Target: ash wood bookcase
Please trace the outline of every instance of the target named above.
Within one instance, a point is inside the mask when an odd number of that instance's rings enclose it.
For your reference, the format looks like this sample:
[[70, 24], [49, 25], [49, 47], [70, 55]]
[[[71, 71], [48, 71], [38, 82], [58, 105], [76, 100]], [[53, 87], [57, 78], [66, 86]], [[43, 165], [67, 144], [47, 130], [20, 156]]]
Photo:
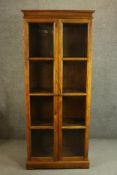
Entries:
[[26, 112], [27, 134], [27, 169], [40, 168], [89, 168], [88, 151], [89, 130], [90, 116], [90, 105], [91, 83], [91, 61], [92, 53], [91, 55], [92, 45], [92, 13], [95, 11], [69, 11], [59, 10], [61, 11], [53, 10], [22, 10], [24, 17], [24, 47], [25, 75]]

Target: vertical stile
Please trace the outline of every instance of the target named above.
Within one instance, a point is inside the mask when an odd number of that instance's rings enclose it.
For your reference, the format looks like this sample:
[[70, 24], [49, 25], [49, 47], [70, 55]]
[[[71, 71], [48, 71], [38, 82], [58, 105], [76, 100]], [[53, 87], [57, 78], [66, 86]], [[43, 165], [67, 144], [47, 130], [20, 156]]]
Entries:
[[25, 71], [25, 103], [26, 119], [26, 126], [27, 124], [26, 131], [27, 146], [27, 150], [28, 160], [30, 160], [31, 156], [31, 138], [30, 123], [30, 104], [29, 89], [29, 63], [28, 59], [29, 55], [29, 28], [28, 23], [25, 19], [24, 22], [24, 55]]
[[85, 158], [87, 161], [88, 157], [89, 141], [89, 132], [90, 116], [90, 102], [91, 98], [90, 100], [91, 96], [91, 75], [92, 59], [92, 22], [90, 19], [90, 22], [88, 24], [88, 50], [87, 57], [88, 55], [87, 68], [87, 74], [86, 89], [86, 94], [87, 92], [86, 101], [86, 123], [85, 138]]
[[59, 124], [58, 122], [59, 128], [59, 159], [61, 159], [62, 147], [62, 97], [63, 81], [63, 64], [62, 60], [63, 56], [63, 23], [62, 25], [61, 20], [58, 21], [59, 27], [59, 42], [58, 51], [59, 57], [58, 55], [59, 59], [59, 63], [58, 66], [59, 64], [58, 70], [59, 68]]
[[54, 73], [53, 78], [54, 76], [53, 80], [54, 92], [54, 110], [53, 108], [54, 112], [54, 159], [57, 160], [58, 158], [58, 94], [57, 96], [58, 92], [58, 50], [57, 52], [58, 44], [58, 25], [57, 21], [55, 21], [54, 26], [54, 61], [53, 65]]

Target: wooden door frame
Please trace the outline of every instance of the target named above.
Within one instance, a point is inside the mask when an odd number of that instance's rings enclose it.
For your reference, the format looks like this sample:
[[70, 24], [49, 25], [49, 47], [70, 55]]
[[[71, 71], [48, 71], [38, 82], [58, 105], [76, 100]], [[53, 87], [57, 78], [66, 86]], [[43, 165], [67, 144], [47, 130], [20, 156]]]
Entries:
[[49, 157], [41, 157], [40, 161], [41, 160], [51, 159], [53, 156], [53, 160], [57, 160], [58, 158], [58, 48], [58, 28], [57, 26], [58, 24], [56, 19], [40, 18], [35, 19], [24, 19], [24, 54], [25, 72], [25, 103], [26, 121], [26, 131], [27, 149], [27, 157], [28, 161], [36, 158], [31, 156], [32, 152], [31, 145], [31, 124], [30, 105], [30, 89], [29, 70], [29, 23], [53, 23], [53, 44], [54, 42], [53, 49], [54, 54], [53, 61], [53, 99], [53, 110], [54, 124], [54, 128], [53, 133], [54, 131], [54, 136], [53, 141], [54, 139], [53, 151], [54, 155]]
[[[91, 75], [92, 57], [92, 20], [90, 19], [85, 18], [87, 19], [58, 19], [59, 40], [58, 43], [58, 54], [59, 64], [58, 62], [59, 68], [59, 90], [58, 88], [59, 94], [59, 142], [58, 140], [59, 148], [59, 160], [78, 160], [83, 158], [84, 160], [88, 160], [89, 139], [89, 133], [90, 115], [90, 107], [91, 89]], [[85, 118], [86, 124], [85, 122], [86, 127], [85, 130], [84, 147], [84, 156], [72, 157], [62, 157], [61, 152], [62, 154], [62, 119], [63, 97], [63, 24], [65, 23], [74, 23], [87, 24], [88, 26], [88, 40], [87, 45], [88, 43], [87, 54], [87, 58], [80, 58], [80, 61], [84, 60], [87, 61], [87, 71], [86, 88], [86, 111]], [[83, 95], [82, 93], [80, 94], [79, 92], [79, 95]]]

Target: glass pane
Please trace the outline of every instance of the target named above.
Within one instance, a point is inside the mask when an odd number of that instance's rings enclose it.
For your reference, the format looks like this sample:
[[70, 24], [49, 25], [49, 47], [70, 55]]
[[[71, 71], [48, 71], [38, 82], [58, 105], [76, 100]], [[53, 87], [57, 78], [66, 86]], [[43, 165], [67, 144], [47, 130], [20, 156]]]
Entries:
[[69, 62], [64, 61], [63, 64], [63, 92], [86, 92], [86, 62], [72, 61], [67, 61]]
[[53, 24], [49, 23], [29, 23], [29, 56], [32, 57], [53, 57]]
[[31, 125], [51, 125], [52, 127], [53, 123], [53, 97], [47, 96], [42, 97], [38, 96], [31, 96], [30, 98], [30, 102], [31, 106], [30, 104], [31, 121]]
[[30, 67], [29, 65], [30, 69], [29, 67], [30, 75], [30, 92], [53, 92], [53, 62], [49, 61], [30, 61]]
[[63, 125], [84, 125], [85, 123], [85, 111], [86, 99], [87, 98], [83, 97], [78, 96], [80, 97], [70, 96], [65, 96], [67, 97], [63, 97]]
[[31, 133], [31, 140], [32, 152], [32, 156], [35, 157], [42, 157], [53, 156], [53, 130], [32, 130]]
[[84, 130], [63, 130], [62, 133], [62, 155], [63, 157], [78, 156], [83, 156], [84, 154]]
[[87, 24], [79, 24], [69, 23], [65, 23], [67, 24], [63, 24], [63, 57], [87, 57], [87, 31], [88, 29]]

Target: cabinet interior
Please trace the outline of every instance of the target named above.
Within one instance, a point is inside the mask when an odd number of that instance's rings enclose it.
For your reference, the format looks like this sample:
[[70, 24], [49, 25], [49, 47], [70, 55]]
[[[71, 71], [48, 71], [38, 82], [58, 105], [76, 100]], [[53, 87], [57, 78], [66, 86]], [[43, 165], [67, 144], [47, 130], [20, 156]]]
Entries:
[[63, 24], [63, 57], [87, 57], [87, 46], [88, 38], [87, 40], [88, 35], [87, 33], [88, 29], [87, 31], [88, 27], [87, 24], [70, 23], [67, 23]]
[[32, 153], [32, 157], [42, 157], [53, 156], [53, 130], [33, 130], [31, 133], [31, 139]]
[[62, 156], [65, 157], [80, 156], [84, 156], [84, 141], [85, 131], [83, 130], [63, 130], [62, 133]]
[[86, 105], [85, 107], [86, 103], [86, 98], [84, 97], [77, 97], [73, 96], [75, 97], [70, 96], [70, 97], [65, 96], [64, 98], [63, 96], [63, 110], [62, 115], [63, 121], [63, 125], [74, 125], [72, 126], [79, 125], [85, 125], [85, 116], [86, 114], [85, 115], [86, 111], [85, 112]]
[[29, 76], [30, 80], [30, 92], [53, 92], [53, 62], [51, 61], [30, 61], [29, 69], [30, 72]]
[[51, 23], [29, 23], [29, 57], [53, 57], [53, 24]]
[[53, 126], [53, 97], [48, 96], [40, 97], [42, 96], [37, 97], [39, 96], [31, 96], [30, 99], [30, 105], [31, 103], [30, 107], [31, 121], [31, 125], [35, 126], [36, 125], [48, 125]]
[[87, 69], [87, 63], [84, 61], [64, 61], [63, 64], [63, 92], [86, 92], [86, 85]]

